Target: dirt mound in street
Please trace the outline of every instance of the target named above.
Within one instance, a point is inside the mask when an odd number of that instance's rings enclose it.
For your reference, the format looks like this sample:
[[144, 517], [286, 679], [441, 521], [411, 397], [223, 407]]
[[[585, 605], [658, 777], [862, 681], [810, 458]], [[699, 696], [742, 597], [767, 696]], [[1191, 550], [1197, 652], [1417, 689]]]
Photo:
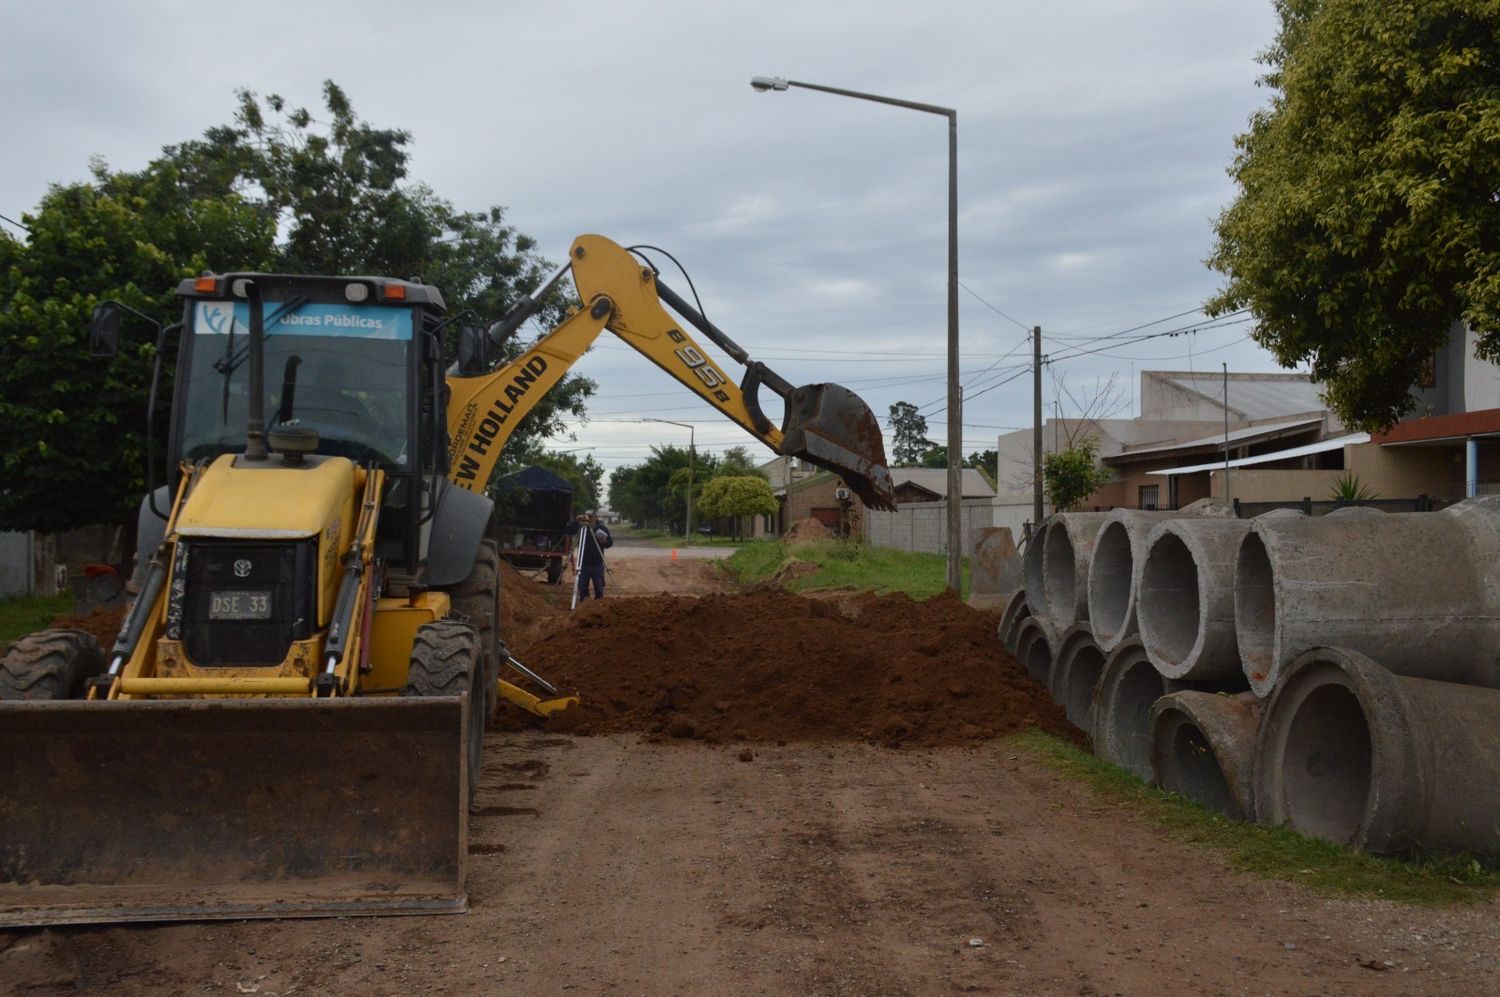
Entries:
[[534, 643], [513, 645], [519, 658], [561, 687], [580, 689], [584, 703], [566, 725], [578, 733], [642, 732], [715, 741], [861, 740], [894, 746], [969, 743], [1035, 726], [1071, 738], [1077, 737], [1043, 687], [1030, 679], [996, 640], [993, 618], [945, 595], [920, 603], [902, 595], [856, 595], [839, 602], [772, 591], [694, 598], [659, 596], [588, 603]]

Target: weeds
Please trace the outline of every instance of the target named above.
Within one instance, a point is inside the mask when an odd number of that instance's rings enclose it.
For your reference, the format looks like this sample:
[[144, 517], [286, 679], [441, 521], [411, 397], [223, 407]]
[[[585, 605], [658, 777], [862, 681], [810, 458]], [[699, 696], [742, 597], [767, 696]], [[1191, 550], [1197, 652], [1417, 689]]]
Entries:
[[1286, 828], [1239, 822], [1181, 797], [1149, 786], [1133, 775], [1062, 740], [1037, 730], [1013, 737], [1008, 743], [1031, 753], [1064, 774], [1088, 785], [1098, 794], [1128, 804], [1139, 813], [1184, 840], [1220, 852], [1232, 868], [1264, 878], [1294, 882], [1321, 893], [1390, 900], [1403, 903], [1431, 905], [1472, 902], [1489, 899], [1500, 885], [1500, 869], [1465, 855], [1428, 856], [1404, 860], [1373, 855], [1299, 834]]

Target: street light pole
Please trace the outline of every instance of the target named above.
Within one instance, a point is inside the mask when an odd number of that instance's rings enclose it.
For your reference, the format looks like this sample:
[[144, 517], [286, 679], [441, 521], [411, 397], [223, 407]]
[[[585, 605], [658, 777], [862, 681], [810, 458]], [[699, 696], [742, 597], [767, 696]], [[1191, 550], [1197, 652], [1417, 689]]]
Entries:
[[948, 281], [947, 402], [948, 422], [947, 445], [948, 471], [947, 588], [957, 593], [961, 583], [961, 523], [962, 401], [959, 380], [957, 190], [957, 113], [955, 109], [839, 88], [772, 77], [756, 76], [750, 80], [752, 88], [760, 92], [784, 91], [793, 87], [817, 91], [895, 106], [943, 116], [948, 119], [949, 131], [948, 208]]
[[668, 420], [648, 417], [641, 420], [645, 422], [653, 422], [669, 424], [690, 429], [690, 443], [685, 534], [685, 546], [691, 546], [692, 530], [692, 510], [694, 465], [696, 461], [695, 448], [695, 428], [693, 424], [684, 423]]

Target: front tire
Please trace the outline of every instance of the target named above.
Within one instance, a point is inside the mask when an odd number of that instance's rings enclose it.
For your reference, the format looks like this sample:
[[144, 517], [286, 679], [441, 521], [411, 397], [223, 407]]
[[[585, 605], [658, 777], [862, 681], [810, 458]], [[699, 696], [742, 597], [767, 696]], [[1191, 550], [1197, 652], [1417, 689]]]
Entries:
[[103, 654], [96, 639], [85, 631], [56, 629], [40, 631], [20, 638], [11, 644], [0, 658], [0, 700], [60, 700], [81, 698], [84, 692], [84, 682], [104, 670]]
[[483, 720], [487, 723], [493, 718], [498, 702], [498, 680], [504, 658], [499, 654], [500, 608], [500, 558], [497, 544], [492, 540], [482, 540], [473, 567], [464, 581], [448, 590], [455, 613], [470, 624], [478, 633], [482, 657], [482, 672], [484, 677], [483, 704]]
[[466, 746], [468, 769], [468, 803], [473, 806], [481, 769], [484, 728], [482, 712], [483, 691], [480, 687], [484, 673], [478, 631], [469, 624], [453, 620], [438, 620], [418, 627], [410, 657], [404, 696], [437, 697], [467, 695], [465, 711], [468, 729]]

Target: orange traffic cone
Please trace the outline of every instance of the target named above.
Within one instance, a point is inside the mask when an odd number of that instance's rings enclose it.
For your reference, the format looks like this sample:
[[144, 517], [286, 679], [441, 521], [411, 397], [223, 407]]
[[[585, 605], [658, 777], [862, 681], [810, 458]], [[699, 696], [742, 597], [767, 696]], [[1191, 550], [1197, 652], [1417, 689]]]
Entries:
[[675, 561], [678, 559], [677, 549], [673, 548], [671, 552], [670, 560]]

